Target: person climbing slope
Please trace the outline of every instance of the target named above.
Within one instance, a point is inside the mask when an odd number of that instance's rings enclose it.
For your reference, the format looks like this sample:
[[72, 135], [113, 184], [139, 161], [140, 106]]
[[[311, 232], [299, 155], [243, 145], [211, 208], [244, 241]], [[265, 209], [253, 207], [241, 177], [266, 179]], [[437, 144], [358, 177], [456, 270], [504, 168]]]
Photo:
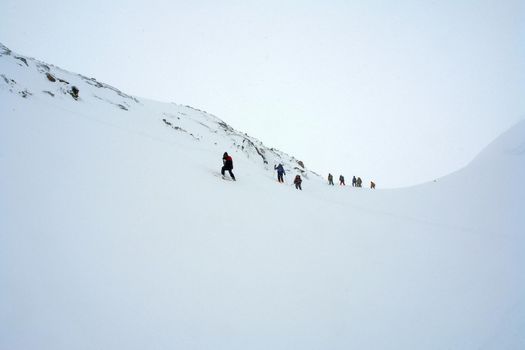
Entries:
[[355, 187], [356, 187], [357, 181], [356, 177], [354, 175], [352, 181], [352, 186]]
[[234, 175], [232, 171], [233, 167], [233, 161], [231, 156], [229, 156], [227, 152], [224, 152], [223, 159], [223, 166], [221, 170], [221, 173], [224, 179], [225, 175], [225, 171], [227, 170], [228, 171], [230, 176], [234, 181], [236, 180]]
[[301, 184], [302, 182], [301, 176], [300, 175], [296, 175], [295, 180], [294, 178], [294, 182], [296, 189], [302, 190]]
[[362, 187], [362, 179], [359, 177], [358, 176], [356, 183], [356, 187]]
[[371, 181], [370, 183], [370, 187], [371, 189], [375, 189], [376, 184], [374, 183], [376, 182]]
[[341, 186], [345, 186], [345, 180], [343, 175], [340, 175], [339, 179], [340, 183]]
[[274, 169], [277, 170], [278, 180], [279, 183], [284, 183], [284, 175], [286, 175], [283, 165], [280, 163], [276, 166], [274, 166]]
[[334, 185], [333, 180], [333, 176], [330, 172], [328, 175], [328, 184], [333, 186]]

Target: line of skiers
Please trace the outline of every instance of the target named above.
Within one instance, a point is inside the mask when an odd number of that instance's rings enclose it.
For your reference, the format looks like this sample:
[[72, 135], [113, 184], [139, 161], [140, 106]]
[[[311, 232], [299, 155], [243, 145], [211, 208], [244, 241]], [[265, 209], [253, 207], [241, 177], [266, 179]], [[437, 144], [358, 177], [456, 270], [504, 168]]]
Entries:
[[[329, 173], [328, 176], [328, 184], [333, 186], [334, 184], [333, 179], [333, 175]], [[339, 183], [341, 186], [345, 186], [345, 179], [343, 175], [340, 175], [339, 178]]]
[[[231, 156], [226, 152], [224, 152], [223, 157], [223, 166], [221, 172], [224, 179], [225, 173], [227, 170], [232, 180], [236, 180], [234, 175], [232, 171], [233, 169], [233, 160]], [[274, 165], [274, 170], [277, 170], [278, 183], [284, 183], [284, 177], [286, 174], [285, 170], [282, 164], [280, 162], [278, 165]], [[293, 182], [297, 190], [302, 190], [301, 183], [302, 185], [302, 179], [300, 175], [296, 175]], [[362, 178], [353, 176], [352, 183], [352, 187], [362, 187]], [[333, 175], [329, 173], [328, 176], [328, 184], [334, 186]], [[345, 180], [343, 175], [339, 175], [339, 182], [340, 186], [345, 186]], [[371, 189], [375, 189], [375, 183], [371, 180], [370, 187]]]
[[[226, 152], [224, 152], [222, 160], [223, 160], [223, 166], [221, 169], [221, 174], [224, 179], [225, 177], [225, 172], [228, 171], [230, 176], [232, 180], [236, 180], [234, 175], [232, 171], [233, 169], [233, 160], [231, 156]], [[279, 164], [274, 166], [274, 168], [277, 172], [278, 178], [278, 182], [284, 183], [284, 177], [286, 174], [283, 166], [280, 162]], [[294, 179], [294, 184], [297, 190], [302, 190], [302, 180], [300, 175], [296, 175]]]
[[[284, 183], [284, 177], [286, 174], [283, 166], [280, 162], [278, 165], [274, 165], [274, 170], [278, 171], [277, 172], [278, 180], [279, 183]], [[297, 190], [302, 190], [301, 183], [302, 185], [302, 180], [300, 175], [296, 175], [294, 179], [294, 184]]]
[[[362, 179], [359, 177], [353, 176], [352, 181], [352, 187], [362, 187]], [[345, 186], [345, 179], [343, 175], [339, 175], [339, 182], [340, 186]], [[328, 175], [328, 185], [334, 185], [333, 178], [333, 176], [330, 172]], [[375, 183], [371, 180], [370, 187], [371, 189], [375, 189]]]

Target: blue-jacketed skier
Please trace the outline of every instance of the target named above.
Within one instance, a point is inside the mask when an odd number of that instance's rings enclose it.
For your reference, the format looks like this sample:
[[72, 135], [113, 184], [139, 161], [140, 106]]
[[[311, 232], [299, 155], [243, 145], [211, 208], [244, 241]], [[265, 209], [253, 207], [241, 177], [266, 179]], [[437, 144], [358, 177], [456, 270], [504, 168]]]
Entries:
[[274, 169], [277, 170], [278, 180], [279, 183], [283, 183], [284, 181], [284, 175], [286, 175], [283, 165], [280, 163], [276, 166], [274, 166]]

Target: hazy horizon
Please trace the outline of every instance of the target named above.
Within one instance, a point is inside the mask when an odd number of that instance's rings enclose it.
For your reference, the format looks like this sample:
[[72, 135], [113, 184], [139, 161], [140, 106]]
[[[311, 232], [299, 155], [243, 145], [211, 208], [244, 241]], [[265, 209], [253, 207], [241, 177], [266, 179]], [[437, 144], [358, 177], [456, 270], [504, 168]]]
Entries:
[[42, 8], [37, 1], [19, 2], [8, 0], [0, 4], [5, 19], [0, 23], [1, 42], [14, 51], [102, 81], [133, 95], [192, 106], [216, 115], [238, 129], [258, 138], [268, 146], [278, 148], [304, 161], [307, 167], [324, 175], [328, 172], [373, 179], [382, 187], [404, 186], [432, 180], [463, 167], [494, 139], [525, 116], [525, 101], [522, 97], [525, 85], [524, 5], [521, 1], [454, 2], [426, 3], [404, 0], [395, 4], [377, 2], [285, 3], [216, 2], [202, 1], [189, 4], [174, 2], [96, 2], [74, 3], [58, 0]]

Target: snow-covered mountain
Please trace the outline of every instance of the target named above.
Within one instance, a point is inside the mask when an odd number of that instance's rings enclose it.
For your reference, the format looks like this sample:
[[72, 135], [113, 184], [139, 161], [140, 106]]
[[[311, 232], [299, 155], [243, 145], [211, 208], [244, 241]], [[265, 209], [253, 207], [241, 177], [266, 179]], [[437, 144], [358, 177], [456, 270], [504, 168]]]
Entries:
[[[0, 349], [466, 349], [525, 349], [525, 220], [523, 216], [525, 189], [525, 122], [521, 122], [487, 147], [468, 167], [437, 181], [407, 189], [387, 190], [330, 186], [292, 157], [238, 131], [212, 115], [189, 107], [137, 98], [102, 83], [14, 53], [1, 46], [0, 56]], [[224, 150], [233, 155], [237, 182], [224, 181], [217, 176]], [[284, 185], [276, 183], [273, 164], [283, 162], [288, 174]], [[294, 190], [290, 182], [297, 172], [304, 176], [303, 191]], [[73, 85], [79, 89], [78, 100], [71, 95]]]
[[[267, 147], [258, 140], [244, 133], [237, 131], [220, 119], [203, 111], [187, 106], [156, 102], [128, 95], [113, 87], [82, 75], [69, 72], [49, 64], [11, 52], [8, 48], [0, 44], [0, 56], [2, 60], [2, 70], [0, 74], [0, 88], [30, 100], [35, 100], [40, 103], [71, 108], [76, 112], [94, 115], [115, 114], [122, 113], [121, 117], [131, 114], [146, 119], [154, 128], [160, 126], [171, 130], [170, 136], [175, 139], [180, 138], [183, 143], [187, 138], [195, 142], [197, 148], [212, 148], [220, 155], [226, 150], [238, 153], [241, 157], [250, 159], [265, 169], [273, 171], [274, 164], [282, 163], [287, 170], [297, 172], [308, 178], [315, 174], [305, 168], [304, 163], [276, 149]], [[78, 89], [78, 97], [72, 93], [73, 89]], [[111, 117], [106, 122], [113, 122]]]

